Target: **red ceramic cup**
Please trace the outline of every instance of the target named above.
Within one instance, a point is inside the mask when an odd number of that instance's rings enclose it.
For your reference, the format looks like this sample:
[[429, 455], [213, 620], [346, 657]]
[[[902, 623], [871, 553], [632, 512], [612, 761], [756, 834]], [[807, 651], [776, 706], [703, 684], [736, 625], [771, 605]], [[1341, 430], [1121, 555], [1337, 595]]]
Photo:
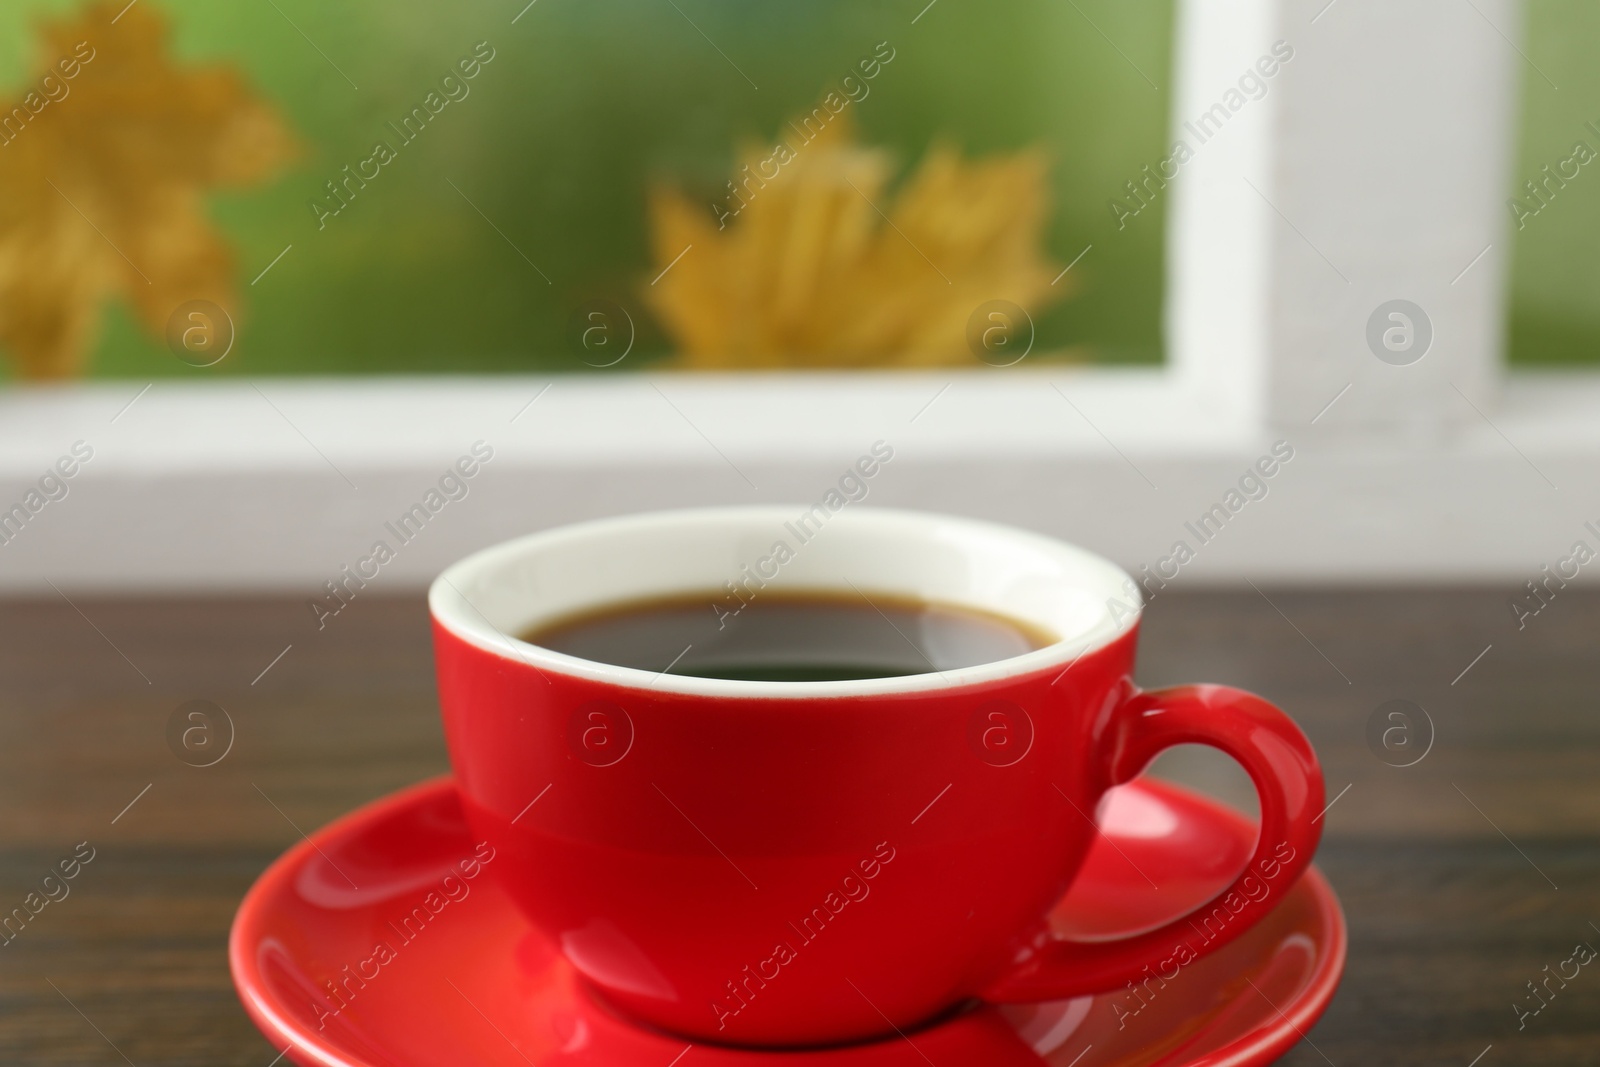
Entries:
[[[670, 512], [602, 521], [536, 534], [479, 552], [444, 571], [429, 593], [445, 731], [469, 824], [497, 850], [492, 872], [602, 998], [639, 1019], [696, 1040], [754, 1046], [818, 1046], [907, 1031], [968, 1001], [1046, 1001], [1177, 975], [1188, 962], [1227, 943], [1265, 915], [1312, 860], [1324, 794], [1319, 766], [1304, 736], [1279, 709], [1243, 691], [1208, 684], [1142, 692], [1132, 684], [1139, 592], [1123, 570], [1085, 550], [1029, 533], [965, 519], [885, 510], [763, 507]], [[714, 592], [749, 572], [766, 588], [849, 590], [949, 601], [1020, 619], [1060, 636], [1055, 644], [1015, 658], [939, 673], [855, 681], [750, 682], [656, 674], [563, 656], [507, 636], [572, 613], [636, 599], [699, 591]], [[1165, 747], [1196, 742], [1218, 747], [1245, 767], [1259, 792], [1263, 819], [1253, 857], [1230, 887], [1202, 907], [1161, 927], [1112, 941], [1065, 941], [1047, 931], [1044, 917], [1069, 887], [1096, 832], [1094, 815], [1108, 788], [1133, 778]], [[1155, 882], [1187, 877], [1181, 868], [1144, 871]]]

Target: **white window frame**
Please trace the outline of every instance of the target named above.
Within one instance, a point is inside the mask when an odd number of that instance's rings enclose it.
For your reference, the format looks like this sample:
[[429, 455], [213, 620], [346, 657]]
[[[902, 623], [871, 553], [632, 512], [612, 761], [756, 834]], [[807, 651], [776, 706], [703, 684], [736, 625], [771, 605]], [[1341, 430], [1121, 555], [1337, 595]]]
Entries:
[[[1044, 530], [1101, 551], [1137, 573], [1184, 539], [1197, 551], [1175, 583], [1522, 581], [1584, 537], [1600, 466], [1600, 374], [1503, 372], [1510, 181], [1520, 6], [1512, 0], [1180, 0], [1173, 129], [1207, 110], [1279, 39], [1295, 56], [1189, 160], [1169, 187], [1167, 365], [1152, 369], [1018, 367], [950, 372], [724, 375], [607, 373], [554, 377], [109, 383], [12, 389], [0, 396], [0, 511], [17, 501], [80, 438], [95, 455], [0, 551], [0, 591], [285, 590], [311, 594], [359, 557], [479, 439], [496, 449], [462, 500], [448, 504], [381, 574], [390, 592], [418, 586], [462, 553], [522, 531], [648, 507], [819, 499], [876, 440], [890, 442], [896, 455], [871, 481], [866, 502], [970, 514]], [[1435, 333], [1428, 355], [1407, 367], [1380, 362], [1363, 340], [1370, 312], [1395, 297], [1424, 307]], [[1184, 525], [1215, 505], [1278, 440], [1295, 453], [1213, 539], [1200, 544]]]

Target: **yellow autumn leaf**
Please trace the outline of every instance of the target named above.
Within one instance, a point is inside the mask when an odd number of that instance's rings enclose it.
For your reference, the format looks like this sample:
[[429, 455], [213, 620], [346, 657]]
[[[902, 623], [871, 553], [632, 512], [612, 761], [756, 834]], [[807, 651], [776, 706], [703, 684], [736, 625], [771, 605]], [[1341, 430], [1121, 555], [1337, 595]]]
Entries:
[[991, 300], [1008, 300], [1034, 313], [1065, 295], [1071, 279], [1052, 286], [1061, 269], [1041, 250], [1049, 212], [1048, 161], [1035, 149], [972, 162], [947, 145], [934, 145], [899, 189], [891, 194], [892, 161], [886, 152], [857, 144], [847, 112], [814, 134], [809, 124], [777, 150], [743, 146], [725, 205], [714, 210], [672, 188], [656, 187], [650, 195], [651, 244], [659, 279], [645, 289], [646, 298], [678, 350], [681, 365], [698, 368], [913, 366], [972, 363], [966, 327], [975, 309]]
[[145, 329], [160, 337], [174, 308], [193, 299], [211, 300], [239, 318], [232, 251], [205, 214], [205, 193], [264, 180], [295, 154], [293, 139], [280, 117], [249, 91], [237, 71], [225, 66], [177, 66], [169, 57], [167, 25], [153, 5], [95, 2], [71, 17], [43, 25], [34, 73], [28, 83], [0, 105], [0, 342], [23, 378], [58, 378], [82, 373], [108, 300], [119, 295], [131, 303]]

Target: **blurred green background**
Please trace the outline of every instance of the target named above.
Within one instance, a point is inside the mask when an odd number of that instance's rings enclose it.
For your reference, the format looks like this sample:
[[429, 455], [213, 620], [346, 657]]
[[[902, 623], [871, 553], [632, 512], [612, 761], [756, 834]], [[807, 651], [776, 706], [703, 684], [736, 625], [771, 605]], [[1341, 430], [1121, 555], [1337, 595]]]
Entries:
[[[576, 309], [599, 296], [633, 309], [642, 330], [630, 369], [668, 354], [637, 294], [656, 269], [648, 253], [644, 190], [662, 181], [718, 201], [738, 142], [771, 143], [785, 120], [810, 107], [881, 40], [897, 51], [852, 113], [864, 142], [892, 148], [906, 173], [936, 137], [952, 138], [970, 158], [1042, 144], [1051, 156], [1054, 208], [1046, 248], [1063, 265], [1093, 244], [1074, 270], [1078, 291], [1038, 316], [1038, 350], [1063, 349], [1104, 364], [1160, 362], [1164, 200], [1118, 229], [1106, 201], [1165, 149], [1171, 79], [1172, 0], [993, 0], [983, 5], [917, 0], [653, 0], [572, 4], [518, 0], [357, 0], [332, 7], [307, 0], [138, 0], [170, 15], [180, 60], [233, 63], [287, 118], [307, 147], [302, 159], [270, 185], [211, 197], [212, 216], [235, 245], [246, 306], [234, 354], [206, 372], [187, 367], [115, 305], [91, 359], [92, 375], [436, 373], [584, 369], [570, 323]], [[1519, 225], [1513, 218], [1509, 357], [1516, 363], [1573, 364], [1600, 360], [1600, 160]], [[1587, 47], [1600, 36], [1600, 5], [1591, 0], [1528, 0], [1514, 187], [1570, 156], [1578, 139], [1600, 152], [1600, 72]], [[320, 233], [308, 203], [346, 163], [354, 164], [480, 40], [497, 50], [463, 101], [453, 104]], [[17, 91], [32, 78], [38, 16], [73, 11], [76, 0], [13, 0], [0, 8], [0, 85]], [[288, 244], [294, 246], [256, 286], [247, 284]], [[504, 239], [462, 197], [463, 192], [504, 232]]]
[[[905, 174], [936, 136], [952, 139], [970, 158], [1042, 143], [1053, 160], [1054, 209], [1046, 249], [1062, 266], [1093, 244], [1074, 272], [1079, 290], [1039, 316], [1037, 350], [1076, 345], [1097, 362], [1159, 362], [1163, 203], [1117, 228], [1106, 203], [1140, 168], [1164, 155], [1171, 68], [1172, 0], [992, 0], [982, 5], [920, 0], [603, 0], [580, 4], [541, 0], [517, 17], [527, 0], [355, 0], [335, 5], [308, 0], [139, 0], [169, 14], [180, 60], [233, 63], [285, 115], [308, 149], [292, 169], [267, 186], [212, 197], [212, 215], [234, 244], [246, 306], [233, 354], [204, 372], [186, 366], [115, 307], [91, 361], [94, 376], [584, 370], [569, 321], [584, 301], [604, 296], [637, 310], [642, 334], [627, 367], [644, 367], [667, 348], [637, 294], [655, 272], [648, 253], [644, 190], [660, 180], [718, 200], [739, 141], [772, 142], [782, 122], [810, 107], [881, 40], [897, 50], [853, 111], [862, 141], [894, 149]], [[320, 233], [308, 202], [341, 167], [360, 160], [480, 40], [497, 50], [463, 101], [452, 104]], [[30, 80], [39, 14], [74, 10], [73, 0], [9, 0], [0, 10], [0, 84], [14, 91]], [[294, 248], [254, 287], [248, 283], [291, 242]], [[499, 236], [460, 194], [467, 195], [506, 236]]]
[[1590, 364], [1600, 361], [1600, 159], [1578, 167], [1578, 174], [1541, 206], [1522, 186], [1570, 157], [1578, 140], [1600, 155], [1600, 134], [1586, 127], [1590, 121], [1600, 128], [1600, 65], [1595, 62], [1593, 48], [1600, 35], [1600, 4], [1590, 0], [1528, 0], [1523, 59], [1519, 58], [1522, 85], [1519, 145], [1510, 182], [1512, 195], [1539, 213], [1516, 220], [1508, 208], [1508, 224], [1513, 235], [1512, 249], [1509, 359], [1520, 364]]

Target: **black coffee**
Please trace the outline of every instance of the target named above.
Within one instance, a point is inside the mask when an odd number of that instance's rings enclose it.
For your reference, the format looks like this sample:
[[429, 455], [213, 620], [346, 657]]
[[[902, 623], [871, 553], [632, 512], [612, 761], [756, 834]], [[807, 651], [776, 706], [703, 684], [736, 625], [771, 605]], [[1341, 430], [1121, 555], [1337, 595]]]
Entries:
[[518, 636], [531, 644], [594, 661], [655, 672], [739, 680], [778, 681], [822, 681], [906, 676], [983, 664], [1016, 656], [1052, 644], [1056, 637], [1029, 624], [961, 606], [852, 591], [808, 593], [762, 591], [733, 614], [722, 606], [728, 598], [713, 592], [613, 605], [538, 626]]

